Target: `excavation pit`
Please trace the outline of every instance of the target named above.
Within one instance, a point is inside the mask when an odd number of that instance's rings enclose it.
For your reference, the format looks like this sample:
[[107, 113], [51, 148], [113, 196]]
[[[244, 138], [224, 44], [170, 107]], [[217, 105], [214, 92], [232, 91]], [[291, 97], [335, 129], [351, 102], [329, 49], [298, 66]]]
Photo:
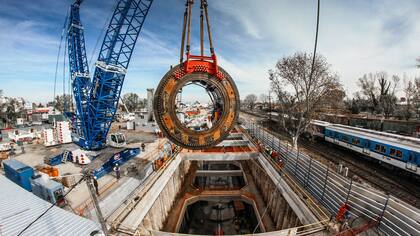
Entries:
[[243, 173], [240, 163], [230, 162], [208, 162], [204, 161], [197, 164], [199, 169], [195, 173], [194, 181], [192, 183], [194, 187], [198, 189], [215, 190], [232, 190], [239, 189], [243, 188], [246, 184], [246, 179]]
[[240, 196], [234, 197], [230, 196], [222, 197], [210, 197], [198, 200], [192, 199], [185, 209], [182, 217], [182, 221], [177, 232], [179, 233], [188, 234], [211, 235], [220, 230], [225, 234], [229, 235], [238, 234], [244, 234], [257, 233], [261, 232], [259, 227], [258, 220], [259, 216], [256, 215], [255, 203], [251, 200], [242, 200]]
[[[234, 152], [227, 153], [184, 150], [175, 158], [169, 161], [168, 165], [160, 172], [154, 182], [144, 186], [150, 186], [133, 208], [128, 208], [127, 213], [117, 220], [113, 220], [113, 231], [133, 235], [157, 235], [162, 236], [178, 234], [209, 235], [222, 232], [227, 235], [258, 233], [266, 233], [266, 235], [296, 235], [299, 226], [316, 223], [320, 220], [311, 212], [305, 202], [301, 200], [285, 182], [280, 180], [281, 176], [273, 171], [272, 167], [266, 165], [261, 161], [264, 157], [259, 154], [253, 146], [248, 146], [250, 151]], [[238, 150], [231, 140], [224, 140], [221, 145], [230, 145]], [[248, 141], [245, 136], [243, 141]], [[231, 136], [240, 137], [235, 134]]]

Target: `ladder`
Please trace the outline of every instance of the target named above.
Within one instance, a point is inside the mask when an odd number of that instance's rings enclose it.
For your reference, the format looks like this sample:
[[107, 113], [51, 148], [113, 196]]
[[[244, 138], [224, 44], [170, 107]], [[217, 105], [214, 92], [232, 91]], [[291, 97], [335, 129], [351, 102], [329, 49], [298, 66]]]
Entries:
[[69, 153], [71, 153], [67, 150], [66, 149], [63, 153], [62, 160], [61, 161], [62, 163], [66, 163], [68, 159]]

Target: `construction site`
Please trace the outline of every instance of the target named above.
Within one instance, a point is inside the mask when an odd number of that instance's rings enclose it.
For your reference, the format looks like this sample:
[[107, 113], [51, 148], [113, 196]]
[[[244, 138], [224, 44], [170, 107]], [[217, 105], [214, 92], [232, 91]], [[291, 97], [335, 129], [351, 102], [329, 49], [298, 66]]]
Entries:
[[[144, 99], [133, 93], [121, 95], [130, 73], [129, 63], [136, 60], [134, 47], [144, 42], [141, 37], [153, 35], [148, 26], [148, 15], [166, 5], [159, 0], [112, 0], [112, 8], [93, 51], [99, 51], [97, 61], [88, 58], [86, 48], [93, 40], [85, 40], [84, 14], [91, 18], [96, 14], [89, 0], [66, 1], [67, 15], [60, 10], [64, 22], [59, 43], [54, 82], [54, 102], [29, 106], [23, 100], [0, 95], [0, 236], [31, 235], [68, 235], [175, 236], [179, 235], [344, 236], [420, 235], [420, 122], [414, 115], [405, 122], [382, 118], [379, 129], [351, 124], [349, 116], [334, 115], [317, 106], [331, 101], [337, 92], [336, 77], [327, 75], [317, 53], [318, 31], [322, 9], [320, 0], [313, 1], [316, 30], [313, 54], [298, 54], [277, 63], [277, 71], [269, 71], [270, 91], [267, 98], [242, 98], [240, 89], [244, 83], [233, 76], [238, 72], [219, 53], [213, 28], [231, 24], [217, 20], [217, 3], [205, 0], [189, 0], [177, 1], [179, 16], [180, 39], [176, 51], [180, 61], [166, 66], [155, 87], [136, 84], [146, 95]], [[59, 94], [57, 87], [61, 63], [63, 68], [63, 95]], [[386, 122], [404, 130], [404, 134], [383, 130]], [[305, 78], [305, 83], [286, 84], [287, 76]], [[294, 86], [297, 90], [297, 98], [290, 97]], [[413, 92], [413, 105], [420, 96]], [[224, 62], [233, 73], [223, 68]], [[407, 101], [401, 108], [410, 107]]]

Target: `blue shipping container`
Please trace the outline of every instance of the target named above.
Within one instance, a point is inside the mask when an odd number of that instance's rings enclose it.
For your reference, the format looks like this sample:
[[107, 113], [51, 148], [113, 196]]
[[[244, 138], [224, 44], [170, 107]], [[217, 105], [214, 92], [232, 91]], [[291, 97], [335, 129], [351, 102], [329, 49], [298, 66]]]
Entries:
[[53, 203], [61, 207], [65, 205], [64, 192], [64, 188], [62, 184], [50, 179], [44, 179], [40, 176], [39, 175], [31, 179], [32, 190], [33, 194], [48, 202]]
[[28, 191], [31, 191], [32, 189], [30, 181], [34, 174], [34, 169], [31, 167], [24, 164], [23, 163], [13, 159], [9, 160], [3, 161], [3, 164], [6, 177], [20, 186]]

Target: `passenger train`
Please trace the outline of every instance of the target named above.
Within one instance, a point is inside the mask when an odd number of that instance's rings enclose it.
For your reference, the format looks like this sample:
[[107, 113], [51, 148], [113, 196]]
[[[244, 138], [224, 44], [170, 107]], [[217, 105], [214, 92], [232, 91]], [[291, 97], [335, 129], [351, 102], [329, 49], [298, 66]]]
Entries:
[[410, 137], [371, 130], [338, 124], [334, 124], [322, 121], [314, 120], [312, 124], [315, 131], [315, 135], [322, 137], [325, 141], [333, 143], [373, 158], [379, 161], [420, 176], [420, 139], [418, 138]]

